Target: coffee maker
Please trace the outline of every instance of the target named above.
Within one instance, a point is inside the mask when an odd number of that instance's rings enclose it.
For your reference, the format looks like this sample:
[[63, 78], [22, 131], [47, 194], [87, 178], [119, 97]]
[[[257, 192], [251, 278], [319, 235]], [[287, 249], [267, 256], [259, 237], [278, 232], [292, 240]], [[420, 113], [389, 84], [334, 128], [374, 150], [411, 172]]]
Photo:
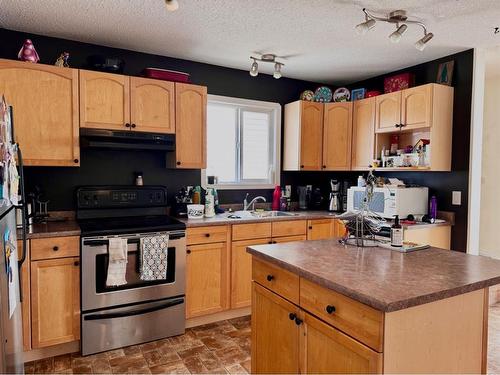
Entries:
[[339, 181], [337, 180], [331, 179], [330, 181], [331, 191], [329, 195], [329, 203], [328, 210], [331, 212], [338, 212], [342, 210], [342, 205], [340, 193], [340, 189], [341, 185]]

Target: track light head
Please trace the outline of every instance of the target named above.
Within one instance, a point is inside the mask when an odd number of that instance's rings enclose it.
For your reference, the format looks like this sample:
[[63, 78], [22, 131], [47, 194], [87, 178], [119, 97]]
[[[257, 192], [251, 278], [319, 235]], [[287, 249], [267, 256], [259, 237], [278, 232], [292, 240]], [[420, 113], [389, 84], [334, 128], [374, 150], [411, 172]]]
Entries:
[[407, 29], [408, 28], [406, 24], [403, 24], [398, 27], [397, 28], [394, 32], [389, 35], [390, 40], [394, 43], [398, 43], [400, 40], [402, 36]]
[[250, 75], [253, 77], [256, 77], [258, 74], [258, 64], [256, 60], [254, 58], [252, 63], [250, 71]]
[[419, 51], [423, 51], [426, 47], [428, 42], [433, 38], [434, 34], [430, 32], [428, 33], [427, 33], [419, 40], [415, 43], [415, 48], [419, 50]]
[[273, 74], [273, 77], [276, 79], [278, 79], [282, 77], [281, 70], [281, 64], [277, 62], [275, 64], [275, 70]]
[[358, 24], [355, 28], [356, 31], [359, 35], [363, 35], [375, 26], [376, 22], [375, 20], [367, 17], [365, 22]]
[[170, 12], [176, 11], [179, 7], [179, 4], [177, 0], [165, 0], [165, 3], [166, 9]]

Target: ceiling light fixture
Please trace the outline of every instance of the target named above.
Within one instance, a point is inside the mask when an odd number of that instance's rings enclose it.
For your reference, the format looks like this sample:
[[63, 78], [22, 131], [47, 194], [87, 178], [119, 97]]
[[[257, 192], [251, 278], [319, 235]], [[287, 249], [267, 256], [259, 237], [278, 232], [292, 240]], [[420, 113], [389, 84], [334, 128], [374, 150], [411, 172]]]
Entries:
[[358, 34], [364, 34], [369, 30], [374, 27], [377, 21], [388, 22], [396, 25], [396, 30], [388, 36], [393, 43], [398, 43], [407, 29], [409, 25], [418, 25], [423, 29], [424, 35], [421, 39], [416, 42], [415, 46], [418, 50], [423, 51], [427, 45], [428, 42], [434, 37], [433, 33], [427, 31], [426, 25], [421, 21], [413, 19], [408, 19], [407, 12], [404, 10], [398, 10], [391, 12], [387, 15], [378, 15], [364, 8], [363, 9], [365, 16], [365, 21], [357, 25], [355, 29]]
[[170, 12], [176, 11], [179, 7], [179, 4], [177, 0], [165, 0], [165, 3], [166, 9]]
[[250, 57], [253, 61], [252, 65], [251, 63], [250, 74], [253, 78], [254, 77], [258, 75], [258, 65], [257, 61], [268, 63], [273, 63], [274, 65], [274, 71], [273, 76], [276, 80], [282, 77], [281, 69], [284, 65], [285, 64], [277, 61], [276, 60], [277, 56], [273, 54], [264, 54], [260, 57], [258, 57], [250, 56]]

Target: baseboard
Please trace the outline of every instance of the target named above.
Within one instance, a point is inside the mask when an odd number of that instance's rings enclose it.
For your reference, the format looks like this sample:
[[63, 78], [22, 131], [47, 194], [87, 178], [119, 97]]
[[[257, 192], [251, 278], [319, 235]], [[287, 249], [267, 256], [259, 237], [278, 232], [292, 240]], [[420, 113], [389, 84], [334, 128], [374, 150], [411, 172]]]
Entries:
[[243, 307], [245, 308], [234, 309], [221, 312], [204, 316], [196, 317], [186, 320], [186, 328], [190, 328], [202, 325], [239, 317], [246, 316], [251, 314], [251, 307]]
[[34, 349], [30, 351], [26, 351], [23, 353], [24, 361], [25, 363], [46, 358], [52, 357], [65, 354], [71, 353], [80, 352], [80, 341], [74, 341], [72, 342], [66, 343], [38, 349]]

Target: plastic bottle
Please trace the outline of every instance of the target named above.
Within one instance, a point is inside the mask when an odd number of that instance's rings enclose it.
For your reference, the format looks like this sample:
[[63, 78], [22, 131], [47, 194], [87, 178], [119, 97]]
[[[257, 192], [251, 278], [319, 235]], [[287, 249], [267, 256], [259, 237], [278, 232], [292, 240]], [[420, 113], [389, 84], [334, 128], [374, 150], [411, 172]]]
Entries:
[[212, 188], [208, 188], [206, 192], [205, 201], [205, 217], [211, 217], [215, 216], [214, 201], [214, 197]]
[[278, 211], [280, 207], [281, 189], [279, 185], [276, 185], [275, 189], [273, 193], [272, 210], [274, 211]]
[[436, 196], [432, 196], [430, 201], [429, 214], [430, 219], [432, 223], [434, 223], [437, 217], [437, 200]]
[[395, 219], [394, 223], [391, 227], [391, 232], [390, 236], [391, 240], [391, 246], [396, 247], [402, 247], [403, 243], [403, 230], [401, 225], [400, 224], [399, 216], [395, 214]]
[[358, 175], [357, 186], [360, 187], [365, 187], [366, 185], [366, 181], [362, 175], [360, 175], [359, 177]]

